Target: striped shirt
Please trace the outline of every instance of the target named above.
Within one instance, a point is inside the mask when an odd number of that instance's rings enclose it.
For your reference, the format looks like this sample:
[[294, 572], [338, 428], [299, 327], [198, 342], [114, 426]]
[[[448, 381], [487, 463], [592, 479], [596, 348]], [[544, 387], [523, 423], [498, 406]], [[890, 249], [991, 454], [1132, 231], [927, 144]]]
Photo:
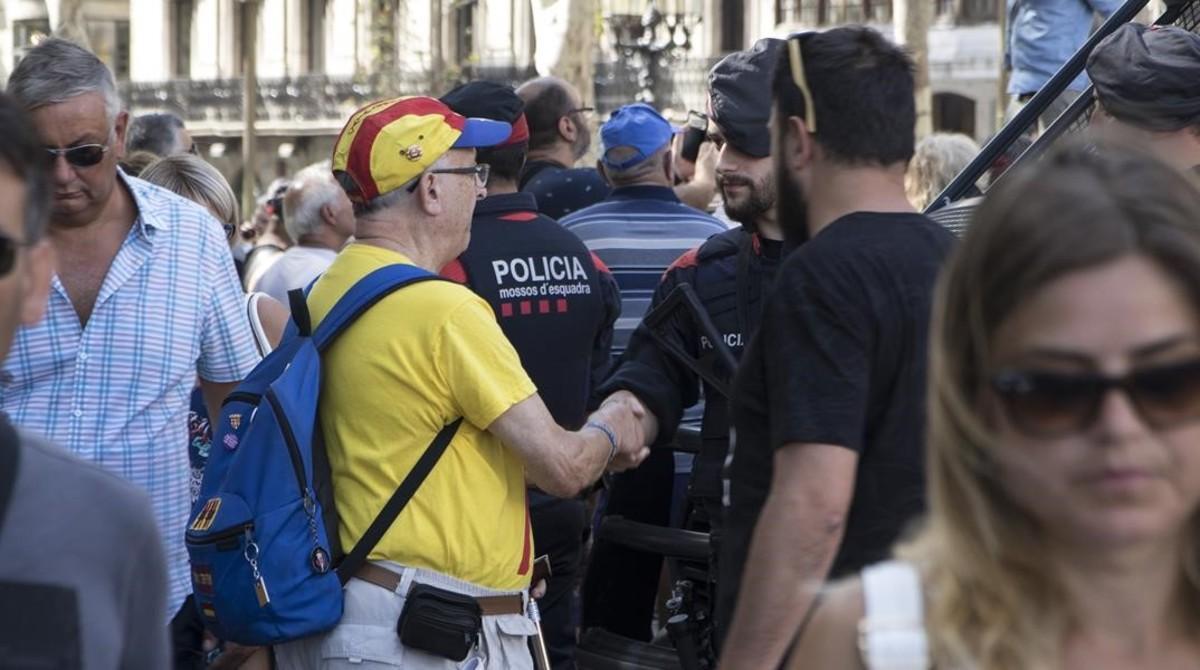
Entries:
[[660, 186], [629, 186], [616, 189], [603, 201], [563, 218], [560, 223], [580, 238], [610, 269], [621, 291], [622, 304], [621, 315], [615, 326], [613, 349], [614, 358], [623, 352], [633, 331], [641, 321], [664, 272], [679, 256], [698, 246], [711, 236], [729, 229], [717, 219], [681, 203], [671, 188]]
[[173, 615], [191, 589], [184, 535], [190, 508], [187, 426], [189, 398], [197, 377], [220, 383], [242, 380], [259, 360], [243, 308], [244, 299], [221, 227], [205, 209], [148, 183], [121, 175], [140, 212], [107, 272], [89, 319], [83, 327], [60, 279], [54, 276], [45, 318], [38, 325], [19, 330], [0, 376], [0, 408], [19, 426], [42, 435], [127, 480], [150, 495], [165, 545], [170, 591], [169, 612]]

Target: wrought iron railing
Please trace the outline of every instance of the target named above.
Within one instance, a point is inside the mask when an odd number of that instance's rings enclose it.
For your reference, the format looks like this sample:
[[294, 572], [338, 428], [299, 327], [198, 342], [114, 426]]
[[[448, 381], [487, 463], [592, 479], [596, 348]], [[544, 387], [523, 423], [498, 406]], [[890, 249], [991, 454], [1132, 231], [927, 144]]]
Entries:
[[[354, 109], [370, 101], [392, 96], [441, 94], [432, 87], [446, 88], [471, 79], [483, 79], [516, 85], [537, 75], [531, 68], [471, 65], [465, 68], [450, 80], [434, 84], [428, 72], [408, 72], [388, 77], [372, 76], [355, 78], [312, 75], [283, 79], [261, 79], [258, 89], [257, 121], [319, 122], [343, 120]], [[154, 83], [123, 83], [122, 94], [126, 105], [135, 112], [161, 109], [175, 112], [192, 124], [233, 123], [242, 121], [243, 104], [240, 78], [216, 80], [177, 80]], [[656, 103], [661, 109], [703, 110], [707, 73], [714, 63], [714, 59], [682, 59], [669, 63], [655, 80]], [[595, 72], [595, 94], [597, 111], [605, 116], [621, 105], [634, 101], [641, 90], [638, 71], [621, 62], [597, 62]]]
[[[315, 75], [259, 81], [257, 121], [285, 121], [299, 122], [341, 119], [362, 103], [388, 96], [423, 93], [429, 87], [429, 76], [423, 73], [406, 73], [389, 77], [344, 78]], [[178, 80], [154, 83], [127, 83], [121, 88], [125, 103], [132, 110], [166, 109], [179, 114], [189, 123], [240, 122], [243, 112], [241, 79], [218, 80]]]

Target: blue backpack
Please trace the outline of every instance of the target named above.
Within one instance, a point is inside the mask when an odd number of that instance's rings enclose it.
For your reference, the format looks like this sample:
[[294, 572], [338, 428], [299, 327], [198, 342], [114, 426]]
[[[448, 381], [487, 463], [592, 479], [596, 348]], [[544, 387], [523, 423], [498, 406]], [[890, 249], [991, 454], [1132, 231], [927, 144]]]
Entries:
[[415, 266], [398, 264], [376, 270], [352, 286], [313, 332], [302, 290], [290, 293], [293, 318], [279, 347], [269, 354], [224, 402], [198, 498], [192, 510], [186, 535], [196, 605], [210, 629], [223, 639], [246, 645], [271, 645], [323, 632], [337, 626], [343, 611], [342, 587], [355, 573], [445, 451], [462, 419], [444, 427], [349, 554], [341, 558], [329, 467], [318, 421], [321, 384], [321, 354], [362, 314], [386, 295], [412, 284], [439, 278]]

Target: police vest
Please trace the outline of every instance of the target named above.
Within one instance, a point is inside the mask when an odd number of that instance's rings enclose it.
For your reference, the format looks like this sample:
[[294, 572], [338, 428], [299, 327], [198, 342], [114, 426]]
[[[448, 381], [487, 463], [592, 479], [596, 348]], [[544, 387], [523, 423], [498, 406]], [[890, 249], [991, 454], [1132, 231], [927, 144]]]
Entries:
[[523, 365], [558, 425], [576, 429], [584, 423], [592, 387], [591, 370], [593, 348], [604, 325], [605, 305], [597, 267], [590, 252], [578, 238], [551, 219], [536, 213], [536, 200], [526, 193], [492, 196], [477, 204], [468, 248], [458, 259], [465, 283], [492, 306], [501, 327], [520, 356]]

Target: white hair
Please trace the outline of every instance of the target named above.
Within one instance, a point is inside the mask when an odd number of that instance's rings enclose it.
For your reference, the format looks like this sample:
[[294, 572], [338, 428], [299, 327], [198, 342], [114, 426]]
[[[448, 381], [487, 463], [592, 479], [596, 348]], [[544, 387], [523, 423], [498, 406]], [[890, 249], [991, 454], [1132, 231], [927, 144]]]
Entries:
[[980, 148], [973, 139], [961, 134], [936, 133], [924, 138], [916, 147], [914, 155], [909, 164], [905, 177], [906, 195], [915, 208], [921, 211], [943, 191], [960, 171], [964, 169], [979, 152]]
[[84, 94], [97, 92], [103, 95], [108, 123], [111, 129], [121, 110], [121, 103], [112, 71], [90, 51], [70, 41], [59, 38], [48, 38], [27, 53], [13, 71], [8, 81], [7, 92], [14, 97], [23, 108], [30, 111], [69, 100]]
[[325, 161], [305, 168], [296, 174], [283, 197], [283, 211], [285, 228], [293, 240], [297, 240], [318, 230], [322, 222], [321, 207], [336, 202], [343, 194], [342, 188], [333, 176], [329, 162]]

